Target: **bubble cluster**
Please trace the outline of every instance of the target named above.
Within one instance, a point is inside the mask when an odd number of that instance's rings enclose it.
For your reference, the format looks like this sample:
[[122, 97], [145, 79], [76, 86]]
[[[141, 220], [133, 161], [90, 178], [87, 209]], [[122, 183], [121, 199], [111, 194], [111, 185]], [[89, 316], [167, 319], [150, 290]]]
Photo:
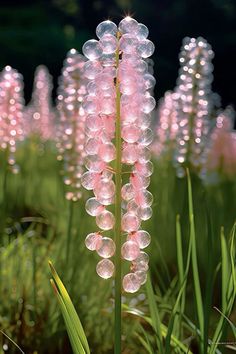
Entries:
[[22, 141], [23, 137], [23, 130], [22, 126], [23, 122], [23, 106], [24, 102], [23, 95], [23, 80], [21, 75], [14, 69], [7, 65], [0, 74], [0, 148], [7, 151], [7, 155], [8, 164], [12, 167], [12, 172], [17, 173], [19, 168], [16, 164], [15, 157], [16, 148], [17, 142]]
[[216, 120], [216, 125], [211, 134], [208, 145], [207, 149], [206, 158], [206, 164], [205, 168], [206, 172], [206, 177], [209, 181], [211, 173], [216, 174], [220, 177], [235, 178], [236, 170], [236, 143], [235, 132], [233, 132], [234, 120], [235, 116], [235, 112], [232, 107], [229, 106], [223, 111], [219, 114]]
[[177, 105], [179, 95], [171, 91], [167, 91], [162, 99], [160, 100], [157, 113], [157, 118], [156, 133], [154, 141], [152, 145], [152, 150], [156, 157], [159, 159], [168, 155], [172, 155], [173, 152], [176, 147], [176, 136], [178, 132], [177, 115], [176, 107]]
[[187, 37], [183, 41], [183, 45], [181, 50], [179, 59], [180, 65], [179, 76], [175, 92], [178, 96], [177, 107], [177, 121], [178, 125], [177, 138], [177, 145], [174, 156], [174, 164], [177, 169], [177, 175], [180, 177], [185, 174], [185, 167], [189, 165], [198, 170], [200, 169], [204, 162], [204, 148], [210, 127], [210, 117], [212, 110], [213, 104], [211, 87], [213, 66], [211, 62], [214, 55], [210, 45], [204, 39], [200, 37], [196, 39]]
[[87, 91], [86, 87], [87, 83], [87, 79], [83, 75], [86, 58], [81, 55], [74, 49], [70, 50], [64, 63], [64, 65], [59, 83], [57, 102], [57, 107], [59, 114], [59, 123], [57, 135], [58, 160], [63, 160], [63, 171], [64, 182], [66, 186], [66, 198], [69, 200], [76, 201], [82, 197], [81, 188], [81, 178], [84, 171], [85, 151], [85, 113], [82, 105], [84, 101]]
[[[128, 169], [129, 173], [126, 173], [122, 179], [122, 218], [121, 223], [122, 233], [121, 237], [127, 237], [121, 248], [122, 258], [131, 262], [130, 273], [124, 276], [123, 283], [124, 290], [128, 292], [136, 292], [145, 281], [145, 275], [148, 269], [148, 259], [141, 250], [150, 244], [150, 236], [145, 230], [139, 230], [142, 221], [150, 219], [152, 212], [151, 205], [153, 199], [151, 193], [147, 191], [153, 168], [150, 158], [150, 152], [149, 147], [154, 137], [150, 128], [152, 111], [155, 107], [155, 101], [152, 95], [155, 82], [152, 72], [152, 64], [148, 58], [154, 53], [154, 45], [148, 38], [148, 30], [146, 26], [127, 16], [117, 25], [111, 21], [103, 21], [97, 27], [96, 32], [98, 39], [91, 39], [83, 45], [83, 53], [88, 60], [84, 66], [84, 74], [88, 81], [87, 90], [88, 94], [84, 99], [83, 106], [86, 116], [86, 142], [85, 146], [87, 171], [82, 176], [82, 185], [87, 189], [93, 191], [94, 196], [87, 201], [86, 206], [87, 212], [96, 218], [96, 222], [99, 232], [105, 232], [109, 233], [114, 229], [115, 219], [113, 214], [116, 192], [114, 162], [120, 152], [122, 156], [122, 170]], [[115, 251], [115, 245], [111, 238], [103, 236], [94, 249], [104, 259], [98, 263], [97, 272], [102, 278], [107, 278], [113, 274], [114, 266], [105, 260], [113, 255]], [[120, 151], [116, 151], [117, 147], [114, 139], [119, 128], [122, 142]], [[119, 105], [120, 124], [117, 126], [117, 101]], [[87, 247], [91, 250], [91, 246], [86, 243]], [[106, 264], [109, 269], [106, 273]]]
[[53, 140], [55, 136], [55, 124], [56, 114], [54, 109], [52, 105], [51, 94], [53, 86], [52, 83], [52, 78], [45, 66], [41, 65], [36, 68], [35, 74], [33, 90], [32, 97], [30, 103], [26, 107], [24, 111], [24, 134], [26, 137], [31, 136], [35, 136], [39, 137], [42, 141]]

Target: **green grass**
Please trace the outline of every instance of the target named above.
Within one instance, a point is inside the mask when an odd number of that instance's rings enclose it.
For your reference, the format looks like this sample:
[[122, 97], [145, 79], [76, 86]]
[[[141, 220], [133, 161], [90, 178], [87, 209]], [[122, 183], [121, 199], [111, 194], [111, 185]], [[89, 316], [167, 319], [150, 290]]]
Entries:
[[[89, 194], [85, 192], [83, 200], [72, 204], [64, 199], [65, 190], [60, 172], [62, 166], [56, 159], [56, 151], [50, 143], [39, 153], [36, 142], [26, 143], [19, 148], [17, 157], [21, 170], [18, 176], [6, 171], [5, 156], [1, 151], [0, 188], [1, 217], [0, 222], [0, 328], [11, 340], [0, 334], [0, 354], [4, 343], [8, 345], [10, 354], [20, 352], [11, 339], [26, 353], [64, 354], [72, 352], [66, 331], [69, 327], [74, 334], [69, 336], [75, 353], [79, 350], [78, 337], [85, 353], [108, 354], [113, 352], [114, 325], [113, 321], [114, 301], [114, 289], [112, 280], [104, 281], [97, 276], [95, 269], [98, 257], [87, 250], [84, 245], [85, 236], [95, 229], [95, 221], [84, 211], [84, 204]], [[236, 334], [236, 319], [235, 302], [236, 284], [235, 261], [235, 237], [236, 183], [226, 180], [215, 186], [204, 186], [197, 176], [190, 173], [191, 179], [177, 179], [173, 169], [167, 161], [154, 162], [155, 168], [151, 183], [151, 190], [154, 196], [153, 218], [143, 225], [152, 234], [152, 243], [147, 251], [150, 255], [150, 269], [148, 283], [135, 295], [122, 294], [122, 352], [126, 354], [132, 353], [191, 353], [195, 354], [232, 353]], [[63, 282], [83, 326], [83, 334], [75, 313], [71, 316], [57, 286], [55, 296], [50, 284], [49, 258], [54, 265]], [[74, 329], [70, 323], [71, 317], [77, 324]], [[89, 350], [85, 342], [85, 335], [89, 344]], [[60, 310], [64, 311], [64, 321]]]

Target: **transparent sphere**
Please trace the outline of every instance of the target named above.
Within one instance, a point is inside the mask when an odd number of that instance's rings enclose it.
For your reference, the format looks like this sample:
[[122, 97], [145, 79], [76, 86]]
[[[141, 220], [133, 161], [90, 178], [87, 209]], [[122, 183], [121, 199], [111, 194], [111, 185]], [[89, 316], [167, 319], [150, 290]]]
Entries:
[[141, 251], [140, 254], [133, 262], [134, 265], [137, 265], [143, 262], [143, 263], [148, 264], [149, 262], [149, 257], [147, 253], [143, 251]]
[[103, 161], [108, 163], [114, 160], [116, 155], [116, 150], [114, 144], [110, 143], [100, 144], [98, 151], [98, 154]]
[[98, 62], [100, 61], [87, 61], [84, 65], [83, 72], [84, 70], [84, 76], [88, 79], [92, 80], [95, 79], [96, 76], [102, 72], [102, 65]]
[[137, 276], [139, 280], [141, 285], [145, 284], [147, 280], [147, 273], [144, 271], [139, 271], [135, 272], [136, 277]]
[[93, 61], [94, 60], [99, 59], [102, 54], [102, 49], [99, 42], [96, 40], [92, 39], [85, 42], [82, 48], [83, 53], [88, 59]]
[[145, 89], [148, 90], [154, 87], [156, 83], [156, 81], [153, 75], [152, 75], [148, 73], [146, 73], [143, 78], [144, 80]]
[[139, 22], [138, 27], [137, 38], [140, 40], [145, 39], [147, 38], [149, 34], [149, 30], [148, 29], [144, 24], [140, 23]]
[[129, 261], [133, 261], [133, 260], [137, 259], [137, 258], [140, 254], [140, 249], [138, 243], [134, 242], [136, 241], [128, 240], [122, 245], [121, 252], [123, 258]]
[[103, 181], [105, 180], [100, 180], [96, 185], [94, 190], [94, 194], [96, 195], [99, 200], [102, 199], [107, 198], [105, 199], [113, 197], [115, 193], [115, 184], [113, 180]]
[[140, 225], [140, 221], [138, 217], [135, 215], [129, 212], [128, 212], [122, 216], [122, 230], [126, 232], [132, 232], [137, 231]]
[[98, 241], [99, 241], [103, 238], [102, 237], [99, 233], [92, 233], [88, 234], [85, 240], [85, 244], [88, 249], [92, 251], [96, 250], [96, 245], [97, 247]]
[[144, 248], [148, 247], [151, 241], [151, 237], [149, 233], [147, 231], [143, 230], [138, 230], [137, 232], [128, 235], [128, 239], [135, 240], [138, 244], [140, 249], [144, 249]]
[[100, 202], [96, 200], [97, 199], [93, 197], [91, 198], [90, 198], [86, 201], [85, 208], [88, 214], [92, 216], [96, 216], [100, 214], [104, 209], [104, 206], [100, 204]]
[[135, 35], [133, 34], [125, 34], [121, 37], [120, 42], [119, 48], [123, 53], [128, 54], [130, 54], [135, 53], [137, 45], [138, 45], [138, 41]]
[[137, 126], [133, 125], [125, 125], [122, 129], [122, 137], [124, 140], [125, 141], [129, 143], [134, 143], [138, 141], [140, 134], [140, 130]]
[[122, 162], [126, 164], [133, 164], [137, 161], [139, 156], [138, 154], [138, 150], [136, 144], [126, 144], [123, 146], [122, 155]]
[[103, 230], [109, 230], [113, 229], [115, 221], [114, 215], [109, 211], [105, 210], [103, 212], [96, 216], [96, 223], [99, 228]]
[[96, 138], [92, 138], [88, 139], [85, 146], [85, 150], [88, 155], [96, 155], [98, 152], [99, 147], [100, 143]]
[[142, 112], [146, 113], [150, 113], [155, 107], [156, 106], [156, 102], [154, 98], [154, 97], [151, 96], [147, 94], [147, 95], [144, 96], [142, 102], [141, 108]]
[[99, 41], [102, 48], [104, 54], [110, 54], [115, 53], [115, 52], [117, 48], [117, 41], [116, 37], [110, 34], [105, 34]]
[[143, 39], [145, 40], [140, 41], [138, 45], [137, 50], [138, 54], [143, 58], [147, 58], [151, 56], [154, 52], [155, 48], [154, 43], [147, 39]]
[[104, 260], [99, 261], [96, 267], [96, 271], [99, 276], [104, 279], [106, 279], [111, 278], [114, 273], [115, 268], [113, 262], [111, 260], [107, 259], [102, 259]]
[[109, 20], [107, 20], [102, 22], [97, 26], [96, 30], [96, 34], [99, 39], [100, 39], [105, 35], [109, 34], [115, 36], [116, 36], [117, 32], [117, 25], [113, 22]]
[[127, 16], [122, 20], [121, 20], [118, 27], [120, 32], [124, 34], [127, 33], [137, 33], [138, 31], [138, 22], [134, 19], [129, 16]]
[[97, 182], [99, 175], [96, 173], [88, 171], [87, 171], [82, 175], [81, 179], [81, 183], [84, 188], [88, 190], [92, 190]]
[[141, 285], [141, 284], [138, 277], [135, 273], [129, 273], [125, 275], [122, 282], [123, 286], [123, 288], [126, 292], [130, 293], [134, 293], [138, 291]]
[[126, 201], [128, 201], [134, 197], [134, 191], [133, 187], [131, 183], [128, 183], [124, 185], [123, 186], [121, 190], [121, 192], [122, 198]]
[[141, 133], [138, 141], [139, 145], [146, 147], [147, 146], [151, 144], [153, 140], [153, 131], [149, 128], [144, 130], [143, 129], [142, 133]]
[[152, 205], [153, 201], [153, 197], [152, 193], [148, 191], [145, 189], [140, 189], [136, 194], [134, 199], [137, 204], [138, 205], [142, 208], [150, 207]]
[[145, 221], [150, 219], [152, 217], [153, 211], [152, 213], [152, 209], [151, 207], [147, 207], [143, 208], [140, 207], [138, 211], [138, 216], [141, 220]]
[[97, 243], [96, 246], [96, 250], [99, 256], [100, 256], [103, 258], [109, 258], [113, 256], [115, 252], [115, 245], [114, 241], [110, 238], [106, 237], [102, 237]]

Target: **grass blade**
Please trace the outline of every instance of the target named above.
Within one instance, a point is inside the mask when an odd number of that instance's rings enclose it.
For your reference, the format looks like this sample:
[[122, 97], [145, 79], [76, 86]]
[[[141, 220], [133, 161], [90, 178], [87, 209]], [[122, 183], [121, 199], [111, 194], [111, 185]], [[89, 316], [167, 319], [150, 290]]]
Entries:
[[[89, 354], [90, 351], [86, 337], [81, 323], [75, 309], [67, 291], [59, 277], [56, 271], [51, 262], [49, 264], [53, 278], [53, 282], [51, 282], [56, 293], [61, 308], [63, 312], [63, 316], [65, 320], [66, 324], [69, 329], [68, 334], [69, 332], [75, 341], [81, 343], [84, 353]], [[76, 348], [81, 345], [77, 343]], [[81, 352], [75, 352], [80, 353]]]

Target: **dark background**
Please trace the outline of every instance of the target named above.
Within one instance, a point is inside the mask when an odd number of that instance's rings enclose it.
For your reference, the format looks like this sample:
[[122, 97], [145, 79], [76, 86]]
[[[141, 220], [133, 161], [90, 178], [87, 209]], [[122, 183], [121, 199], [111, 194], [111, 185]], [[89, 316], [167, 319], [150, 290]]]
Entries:
[[108, 18], [116, 22], [120, 21], [124, 15], [131, 14], [134, 18], [148, 26], [150, 33], [150, 39], [156, 44], [156, 52], [154, 56], [155, 64], [155, 76], [157, 80], [157, 88], [156, 95], [158, 100], [166, 90], [174, 88], [178, 72], [178, 55], [183, 37], [188, 36], [203, 36], [212, 46], [215, 53], [214, 66], [214, 77], [213, 90], [222, 97], [222, 105], [232, 104], [236, 105], [236, 96], [235, 92], [236, 78], [236, 0], [120, 0], [58, 0], [12, 1], [0, 1], [0, 70], [7, 64], [17, 69], [23, 74], [25, 81], [25, 92], [26, 102], [30, 98], [33, 80], [33, 74], [37, 65], [44, 64], [48, 66], [50, 72], [53, 76], [55, 87], [67, 51], [73, 47], [80, 51], [83, 43], [88, 39], [95, 37], [95, 29], [98, 23]]

